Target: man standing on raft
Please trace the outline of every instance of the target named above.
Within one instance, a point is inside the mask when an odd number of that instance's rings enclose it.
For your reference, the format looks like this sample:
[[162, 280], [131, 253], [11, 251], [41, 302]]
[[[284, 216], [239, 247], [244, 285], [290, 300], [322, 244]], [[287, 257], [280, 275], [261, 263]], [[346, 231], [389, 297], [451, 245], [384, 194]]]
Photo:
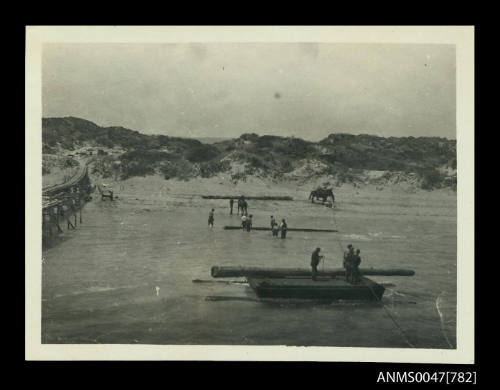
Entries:
[[312, 276], [312, 280], [314, 281], [318, 280], [316, 278], [318, 272], [317, 268], [322, 258], [323, 260], [324, 256], [320, 256], [319, 253], [321, 249], [322, 248], [316, 248], [314, 252], [312, 254], [311, 258]]
[[352, 284], [356, 284], [360, 279], [359, 266], [361, 262], [360, 253], [359, 248], [354, 254], [354, 248], [350, 243], [348, 246], [348, 251], [344, 252], [344, 266], [345, 270], [346, 281]]

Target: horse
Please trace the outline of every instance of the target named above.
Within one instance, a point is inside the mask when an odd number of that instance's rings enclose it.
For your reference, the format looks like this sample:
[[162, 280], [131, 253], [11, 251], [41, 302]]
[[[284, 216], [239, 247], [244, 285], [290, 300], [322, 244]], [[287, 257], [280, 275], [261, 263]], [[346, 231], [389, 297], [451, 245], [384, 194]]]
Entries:
[[321, 198], [324, 203], [328, 198], [330, 195], [332, 198], [332, 204], [335, 200], [335, 198], [332, 189], [318, 188], [318, 189], [311, 191], [309, 198], [310, 200], [311, 198], [311, 202], [314, 202], [314, 198], [319, 199]]
[[238, 214], [240, 213], [240, 209], [241, 209], [241, 213], [242, 215], [247, 213], [247, 209], [248, 205], [245, 199], [243, 198], [239, 198], [238, 201]]

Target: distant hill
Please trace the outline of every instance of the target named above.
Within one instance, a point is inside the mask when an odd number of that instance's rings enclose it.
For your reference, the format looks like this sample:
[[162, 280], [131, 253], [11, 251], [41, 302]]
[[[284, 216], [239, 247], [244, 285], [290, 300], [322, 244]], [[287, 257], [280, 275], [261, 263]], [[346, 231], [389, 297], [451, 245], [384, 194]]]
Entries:
[[[335, 133], [318, 142], [306, 141], [300, 138], [250, 134], [244, 134], [235, 139], [202, 138], [201, 140], [160, 135], [148, 135], [121, 127], [101, 127], [87, 120], [71, 117], [59, 118], [42, 118], [42, 132], [43, 154], [62, 155], [85, 147], [102, 148], [99, 158], [95, 165], [95, 173], [105, 176], [113, 174], [123, 178], [159, 173], [168, 178], [210, 177], [221, 172], [232, 171], [235, 181], [249, 175], [267, 176], [277, 180], [292, 177], [307, 169], [310, 175], [333, 175], [341, 182], [363, 180], [362, 171], [373, 171], [400, 172], [417, 177], [422, 188], [430, 189], [446, 186], [456, 186], [456, 141], [434, 137], [391, 137], [387, 138], [364, 134], [358, 135]], [[235, 166], [241, 167], [235, 174]]]
[[200, 142], [208, 144], [212, 144], [224, 141], [231, 139], [232, 138], [226, 137], [196, 137], [195, 139], [199, 140]]

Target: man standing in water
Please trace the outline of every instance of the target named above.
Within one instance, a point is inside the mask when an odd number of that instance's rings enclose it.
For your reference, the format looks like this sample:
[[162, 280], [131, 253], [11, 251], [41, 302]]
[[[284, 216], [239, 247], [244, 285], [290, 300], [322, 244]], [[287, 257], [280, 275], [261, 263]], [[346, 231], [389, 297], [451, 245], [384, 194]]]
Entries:
[[285, 219], [282, 219], [282, 223], [280, 225], [281, 235], [281, 239], [285, 239], [286, 238], [287, 230], [287, 225]]
[[231, 197], [229, 204], [230, 202], [230, 215], [234, 214], [233, 213], [233, 209], [234, 201]]
[[278, 224], [277, 223], [274, 217], [274, 216], [269, 217], [271, 218], [270, 220], [271, 230], [274, 237], [274, 226]]
[[208, 225], [213, 228], [214, 222], [214, 209], [211, 209], [210, 214], [209, 212]]
[[244, 197], [245, 196], [241, 195], [238, 200], [238, 216], [240, 212], [241, 209], [241, 215], [245, 214], [244, 213], [244, 201], [245, 203]]
[[319, 253], [321, 249], [322, 248], [316, 248], [314, 252], [312, 254], [311, 258], [312, 276], [312, 280], [314, 281], [318, 280], [316, 278], [318, 272], [317, 268], [322, 258], [323, 260], [324, 256], [320, 256]]
[[272, 229], [272, 233], [273, 237], [274, 237], [278, 238], [279, 226], [277, 222], [273, 225]]
[[252, 227], [252, 214], [250, 214], [247, 219], [246, 223], [246, 227], [247, 231], [250, 231]]

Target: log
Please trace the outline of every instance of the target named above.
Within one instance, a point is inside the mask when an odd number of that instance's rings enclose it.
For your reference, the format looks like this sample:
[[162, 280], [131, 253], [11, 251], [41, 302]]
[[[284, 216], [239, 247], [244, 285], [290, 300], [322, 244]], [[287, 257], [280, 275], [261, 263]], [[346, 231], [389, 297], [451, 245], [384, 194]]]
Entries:
[[250, 297], [246, 297], [226, 296], [207, 296], [206, 298], [205, 296], [205, 301], [239, 301], [256, 302], [260, 302], [260, 300], [255, 298]]
[[[211, 269], [211, 277], [259, 277], [282, 278], [297, 276], [311, 276], [311, 268], [270, 268], [254, 267], [232, 266], [213, 266]], [[371, 276], [412, 276], [415, 274], [415, 270], [403, 269], [387, 269], [361, 268], [359, 270], [362, 275]], [[345, 269], [341, 268], [334, 269], [326, 269], [323, 271], [318, 271], [318, 276], [345, 276]]]
[[[287, 196], [244, 196], [245, 200], [274, 200], [289, 201], [293, 201], [293, 197]], [[235, 196], [223, 195], [222, 196], [216, 195], [202, 195], [203, 200], [204, 199], [234, 199], [236, 202], [240, 197], [240, 195]]]
[[[322, 229], [302, 228], [287, 228], [287, 231], [292, 231], [313, 232], [338, 232], [338, 230], [328, 229]], [[271, 231], [271, 227], [252, 227], [251, 230], [264, 231]], [[244, 229], [240, 226], [224, 226], [224, 230], [239, 230]]]
[[210, 284], [216, 283], [220, 283], [229, 285], [232, 284], [243, 284], [247, 285], [249, 283], [245, 280], [246, 281], [232, 280], [223, 280], [225, 281], [217, 280], [209, 280], [193, 279], [192, 282], [195, 283], [212, 283]]

